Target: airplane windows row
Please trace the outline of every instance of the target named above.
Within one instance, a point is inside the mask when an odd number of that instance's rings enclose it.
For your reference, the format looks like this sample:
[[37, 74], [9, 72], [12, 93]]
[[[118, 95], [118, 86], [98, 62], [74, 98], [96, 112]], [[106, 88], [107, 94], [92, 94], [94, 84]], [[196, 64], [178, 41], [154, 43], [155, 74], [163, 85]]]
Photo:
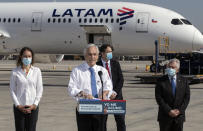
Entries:
[[82, 23], [110, 23], [108, 22], [113, 23], [114, 23], [115, 20], [117, 24], [118, 22], [119, 24], [119, 18], [116, 19], [116, 20], [112, 18], [113, 19], [107, 19], [109, 18], [104, 19], [102, 18], [98, 19], [100, 18], [94, 18], [96, 19], [88, 18], [90, 19], [84, 18], [82, 21], [82, 17], [81, 19], [80, 17], [78, 22], [80, 23], [84, 22]]
[[0, 22], [5, 23], [20, 23], [21, 22], [21, 18], [0, 18]]
[[[112, 19], [105, 18], [107, 19], [99, 18], [101, 19], [97, 18], [93, 19], [92, 18], [86, 19], [88, 18], [81, 19], [83, 18], [79, 18], [78, 22], [81, 23], [110, 23], [108, 22], [113, 23], [115, 23], [113, 22], [119, 23], [119, 18], [115, 19], [112, 18]], [[67, 23], [65, 22], [71, 23], [71, 18], [65, 19], [67, 18], [57, 18], [59, 19], [55, 18], [52, 19], [50, 18], [49, 17], [47, 22], [50, 23]]]
[[71, 23], [71, 18], [67, 19], [66, 18], [60, 19], [62, 18], [55, 19], [57, 18], [50, 19], [52, 18], [48, 18], [48, 23], [52, 23], [50, 22], [55, 23], [67, 23], [65, 22]]
[[180, 19], [182, 20], [178, 19], [172, 19], [171, 24], [176, 25], [182, 25], [183, 23], [188, 25], [192, 25], [189, 21], [185, 19]]
[[190, 21], [189, 23], [189, 21], [185, 19], [181, 19], [181, 20], [184, 24], [191, 25], [192, 25]]

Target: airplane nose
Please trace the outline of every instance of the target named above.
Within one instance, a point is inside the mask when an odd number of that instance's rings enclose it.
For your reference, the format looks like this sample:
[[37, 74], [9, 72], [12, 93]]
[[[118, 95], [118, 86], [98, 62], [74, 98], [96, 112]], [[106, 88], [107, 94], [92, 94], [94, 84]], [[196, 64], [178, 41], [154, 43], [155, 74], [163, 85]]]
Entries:
[[197, 51], [202, 50], [203, 50], [203, 36], [201, 32], [197, 31], [194, 33], [193, 44], [193, 50], [199, 50]]

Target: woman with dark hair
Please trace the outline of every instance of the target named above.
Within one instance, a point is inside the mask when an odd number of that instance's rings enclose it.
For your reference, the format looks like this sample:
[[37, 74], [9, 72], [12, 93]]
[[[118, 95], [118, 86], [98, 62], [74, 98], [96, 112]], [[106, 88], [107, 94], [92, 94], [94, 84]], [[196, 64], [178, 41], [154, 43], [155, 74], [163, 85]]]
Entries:
[[39, 68], [33, 66], [34, 60], [34, 55], [33, 51], [29, 48], [25, 47], [21, 49], [17, 63], [17, 67], [12, 71], [10, 81], [10, 91], [12, 99], [14, 103], [14, 111], [15, 123], [16, 131], [35, 131], [36, 129], [36, 125], [38, 118], [38, 113], [39, 107], [38, 105], [42, 96], [43, 90], [42, 78], [41, 71]]

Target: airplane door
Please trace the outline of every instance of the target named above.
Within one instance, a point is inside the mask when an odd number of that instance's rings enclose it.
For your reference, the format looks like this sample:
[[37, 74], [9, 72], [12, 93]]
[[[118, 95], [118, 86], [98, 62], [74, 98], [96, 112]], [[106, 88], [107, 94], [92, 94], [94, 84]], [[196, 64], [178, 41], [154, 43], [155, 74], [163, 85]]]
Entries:
[[87, 43], [90, 44], [88, 43], [93, 43], [99, 47], [104, 44], [112, 44], [111, 36], [111, 32], [110, 32], [108, 27], [104, 25], [81, 25], [81, 27], [85, 30], [87, 37]]
[[136, 28], [136, 32], [147, 33], [148, 31], [148, 25], [149, 17], [149, 13], [143, 12], [141, 12], [137, 14]]
[[107, 34], [94, 34], [93, 37], [93, 41], [94, 39], [93, 43], [99, 47], [100, 47], [104, 44], [112, 44], [111, 39], [111, 35]]
[[42, 21], [42, 14], [44, 13], [40, 12], [33, 12], [32, 15], [32, 20], [31, 31], [41, 31]]

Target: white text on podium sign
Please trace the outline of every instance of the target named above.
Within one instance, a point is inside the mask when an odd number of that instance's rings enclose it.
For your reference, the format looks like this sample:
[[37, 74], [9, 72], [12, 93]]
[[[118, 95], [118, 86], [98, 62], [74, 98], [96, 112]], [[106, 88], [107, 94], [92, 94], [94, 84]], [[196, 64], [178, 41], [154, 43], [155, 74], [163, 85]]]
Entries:
[[97, 113], [95, 112], [100, 113], [104, 110], [101, 108], [103, 108], [102, 104], [79, 104], [79, 112], [94, 112]]

